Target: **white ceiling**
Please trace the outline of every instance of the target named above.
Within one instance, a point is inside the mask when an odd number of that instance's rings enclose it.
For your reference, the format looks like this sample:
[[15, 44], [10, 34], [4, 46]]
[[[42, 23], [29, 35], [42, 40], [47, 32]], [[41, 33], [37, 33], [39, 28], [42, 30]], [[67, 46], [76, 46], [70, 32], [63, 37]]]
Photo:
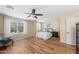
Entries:
[[27, 18], [27, 15], [23, 13], [26, 13], [24, 12], [31, 13], [32, 9], [35, 8], [36, 9], [36, 13], [41, 13], [45, 15], [39, 17], [40, 19], [44, 19], [45, 20], [46, 19], [51, 20], [55, 20], [59, 18], [60, 16], [65, 15], [69, 13], [71, 13], [79, 11], [79, 6], [75, 5], [70, 5], [72, 6], [66, 5], [13, 5], [14, 9], [14, 10], [6, 8], [6, 5], [0, 5], [0, 13], [2, 13], [6, 15], [20, 18], [25, 19], [34, 19], [32, 18]]

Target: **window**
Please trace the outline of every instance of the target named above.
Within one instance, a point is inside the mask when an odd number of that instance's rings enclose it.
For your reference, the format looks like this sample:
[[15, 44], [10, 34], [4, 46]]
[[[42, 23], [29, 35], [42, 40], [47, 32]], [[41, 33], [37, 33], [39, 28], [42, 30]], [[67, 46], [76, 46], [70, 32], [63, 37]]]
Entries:
[[12, 33], [16, 33], [17, 31], [17, 23], [15, 22], [11, 22], [10, 32]]
[[24, 23], [22, 22], [10, 22], [10, 33], [23, 33], [24, 31]]
[[38, 31], [41, 31], [41, 23], [38, 23]]
[[23, 23], [18, 23], [18, 32], [23, 32], [24, 28]]
[[37, 31], [42, 31], [43, 27], [43, 23], [39, 22], [37, 24]]

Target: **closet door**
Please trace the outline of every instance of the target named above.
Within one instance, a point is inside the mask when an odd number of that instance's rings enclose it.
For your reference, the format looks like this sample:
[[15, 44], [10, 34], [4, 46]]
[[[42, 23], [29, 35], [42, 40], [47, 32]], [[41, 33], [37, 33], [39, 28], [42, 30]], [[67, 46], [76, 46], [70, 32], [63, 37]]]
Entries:
[[76, 24], [77, 22], [78, 24], [79, 20], [77, 17], [69, 17], [66, 21], [66, 43], [71, 45], [75, 45], [76, 43]]

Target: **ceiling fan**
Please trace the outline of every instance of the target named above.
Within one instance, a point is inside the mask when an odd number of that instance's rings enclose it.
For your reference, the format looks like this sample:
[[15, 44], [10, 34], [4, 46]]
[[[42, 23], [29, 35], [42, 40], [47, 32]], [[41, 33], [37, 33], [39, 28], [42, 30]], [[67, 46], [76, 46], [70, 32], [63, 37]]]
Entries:
[[30, 13], [24, 13], [29, 15], [27, 17], [35, 16], [33, 17], [37, 19], [38, 19], [38, 16], [43, 16], [43, 14], [38, 14], [34, 13], [36, 12], [36, 9], [32, 9], [32, 12]]

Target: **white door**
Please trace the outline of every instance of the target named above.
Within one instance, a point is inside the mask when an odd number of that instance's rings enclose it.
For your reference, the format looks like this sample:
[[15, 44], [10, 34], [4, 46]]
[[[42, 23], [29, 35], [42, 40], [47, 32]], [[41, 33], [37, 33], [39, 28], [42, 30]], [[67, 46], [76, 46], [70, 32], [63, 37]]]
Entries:
[[75, 45], [76, 43], [76, 24], [77, 22], [78, 24], [79, 20], [77, 17], [71, 17], [67, 19], [66, 22], [66, 43], [71, 45]]

